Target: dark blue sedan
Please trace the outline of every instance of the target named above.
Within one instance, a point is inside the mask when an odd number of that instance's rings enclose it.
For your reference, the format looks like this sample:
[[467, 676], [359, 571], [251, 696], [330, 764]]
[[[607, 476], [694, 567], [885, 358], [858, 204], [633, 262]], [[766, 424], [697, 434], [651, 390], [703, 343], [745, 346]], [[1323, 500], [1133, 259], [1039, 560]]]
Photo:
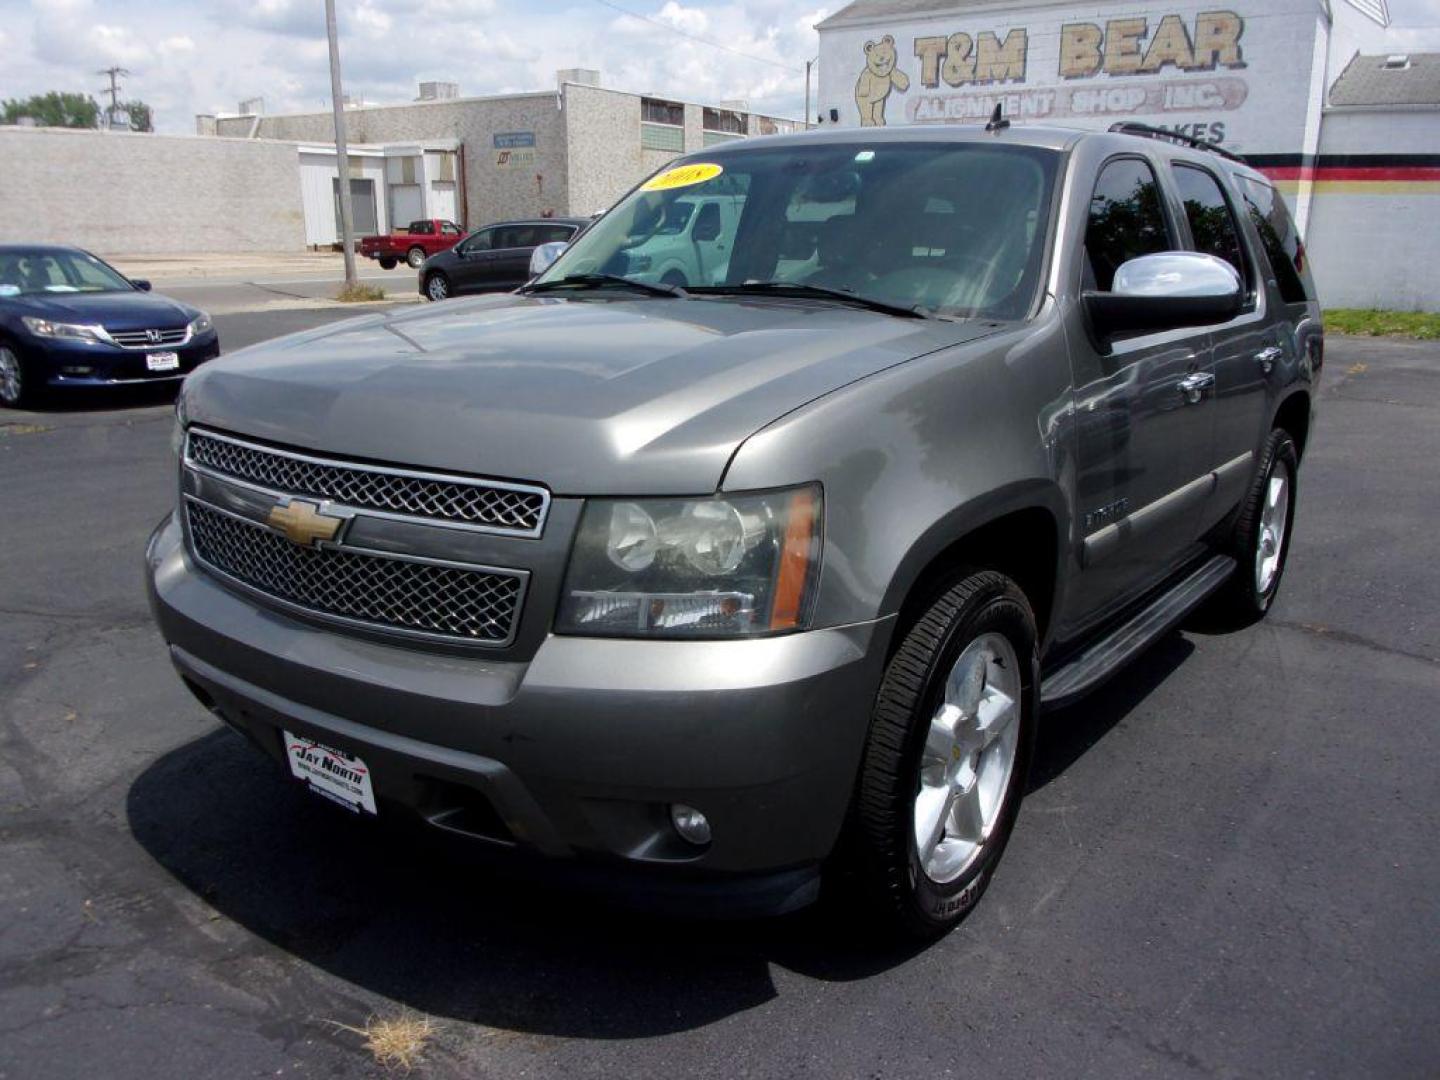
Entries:
[[219, 340], [210, 317], [202, 311], [150, 292], [149, 282], [129, 280], [104, 261], [78, 248], [45, 245], [0, 245], [0, 405], [16, 407], [52, 388], [136, 384], [179, 380], [201, 363], [219, 354]]

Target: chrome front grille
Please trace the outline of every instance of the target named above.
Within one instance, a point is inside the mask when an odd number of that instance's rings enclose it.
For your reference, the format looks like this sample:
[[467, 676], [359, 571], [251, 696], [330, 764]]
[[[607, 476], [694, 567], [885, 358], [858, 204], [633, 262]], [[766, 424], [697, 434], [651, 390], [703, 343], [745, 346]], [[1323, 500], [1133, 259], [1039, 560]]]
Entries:
[[176, 329], [125, 331], [107, 331], [110, 337], [116, 344], [128, 349], [150, 349], [187, 344], [191, 335], [188, 326]]
[[192, 430], [187, 439], [187, 461], [222, 476], [234, 478], [279, 493], [325, 499], [350, 507], [437, 522], [448, 522], [492, 532], [528, 536], [540, 536], [549, 502], [548, 492], [540, 487], [336, 461], [267, 447], [226, 436]]
[[332, 547], [301, 547], [262, 525], [188, 499], [184, 505], [193, 554], [212, 571], [285, 606], [355, 625], [463, 643], [497, 646], [508, 644], [514, 635], [526, 585], [525, 573]]

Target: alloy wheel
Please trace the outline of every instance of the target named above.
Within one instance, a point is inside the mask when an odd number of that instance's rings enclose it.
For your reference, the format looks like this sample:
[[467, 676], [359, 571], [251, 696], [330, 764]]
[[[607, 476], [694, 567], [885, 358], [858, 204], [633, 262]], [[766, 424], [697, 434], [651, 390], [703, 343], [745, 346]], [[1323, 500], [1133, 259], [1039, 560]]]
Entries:
[[23, 374], [18, 356], [8, 347], [0, 346], [0, 402], [8, 406], [13, 406], [19, 403], [23, 390]]
[[432, 275], [427, 282], [427, 294], [431, 300], [442, 300], [448, 297], [448, 282], [444, 276], [438, 273]]
[[918, 789], [913, 806], [914, 836], [920, 865], [930, 879], [942, 885], [959, 878], [977, 857], [997, 824], [1015, 763], [1020, 729], [1022, 684], [1019, 660], [1006, 636], [988, 632], [972, 641], [960, 654], [945, 681], [942, 698], [930, 722], [921, 759]]
[[1284, 551], [1290, 506], [1290, 467], [1283, 461], [1277, 460], [1268, 479], [1262, 506], [1256, 545], [1254, 570], [1256, 591], [1262, 597], [1267, 594], [1278, 576]]

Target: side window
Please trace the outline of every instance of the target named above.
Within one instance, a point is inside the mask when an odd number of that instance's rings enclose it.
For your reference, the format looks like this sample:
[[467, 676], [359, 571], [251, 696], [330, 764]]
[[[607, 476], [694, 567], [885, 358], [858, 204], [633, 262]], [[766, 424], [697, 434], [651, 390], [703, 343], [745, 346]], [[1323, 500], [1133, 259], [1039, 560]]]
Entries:
[[447, 236], [460, 235], [461, 231], [457, 225], [452, 222], [447, 221], [442, 222], [441, 229], [442, 234]]
[[720, 237], [722, 229], [722, 223], [719, 204], [714, 202], [704, 204], [701, 208], [692, 230], [692, 238], [696, 241], [714, 241]]
[[429, 221], [417, 221], [410, 223], [407, 231], [412, 235], [427, 235], [433, 232], [433, 223]]
[[1254, 287], [1233, 211], [1217, 179], [1210, 173], [1198, 167], [1175, 164], [1174, 174], [1197, 251], [1219, 257], [1232, 265], [1248, 288]]
[[[1085, 245], [1089, 263], [1086, 285], [1105, 292], [1111, 289], [1116, 270], [1126, 261], [1144, 255], [1168, 251], [1174, 248], [1163, 211], [1158, 183], [1152, 169], [1144, 160], [1126, 158], [1110, 162], [1102, 169], [1092, 196]], [[1093, 285], [1088, 278], [1093, 273]]]
[[1308, 280], [1305, 250], [1282, 198], [1272, 186], [1243, 176], [1240, 181], [1248, 212], [1260, 238], [1283, 300], [1288, 303], [1300, 303], [1314, 298], [1314, 291]]
[[498, 235], [496, 242], [496, 247], [504, 249], [534, 247], [537, 243], [536, 236], [537, 230], [535, 226], [529, 225], [507, 226], [497, 231]]
[[492, 229], [479, 230], [460, 244], [465, 252], [491, 251], [496, 230]]
[[571, 226], [561, 225], [550, 225], [537, 228], [536, 244], [556, 242], [568, 242], [573, 235], [575, 229]]

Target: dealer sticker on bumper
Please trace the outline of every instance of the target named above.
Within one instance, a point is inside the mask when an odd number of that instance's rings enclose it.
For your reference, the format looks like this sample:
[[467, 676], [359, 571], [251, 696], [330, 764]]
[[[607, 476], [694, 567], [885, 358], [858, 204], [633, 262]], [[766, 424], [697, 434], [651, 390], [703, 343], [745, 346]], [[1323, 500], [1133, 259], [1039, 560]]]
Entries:
[[311, 790], [355, 812], [362, 810], [372, 814], [377, 813], [370, 773], [364, 762], [357, 757], [284, 731], [288, 761], [293, 775], [307, 782]]

